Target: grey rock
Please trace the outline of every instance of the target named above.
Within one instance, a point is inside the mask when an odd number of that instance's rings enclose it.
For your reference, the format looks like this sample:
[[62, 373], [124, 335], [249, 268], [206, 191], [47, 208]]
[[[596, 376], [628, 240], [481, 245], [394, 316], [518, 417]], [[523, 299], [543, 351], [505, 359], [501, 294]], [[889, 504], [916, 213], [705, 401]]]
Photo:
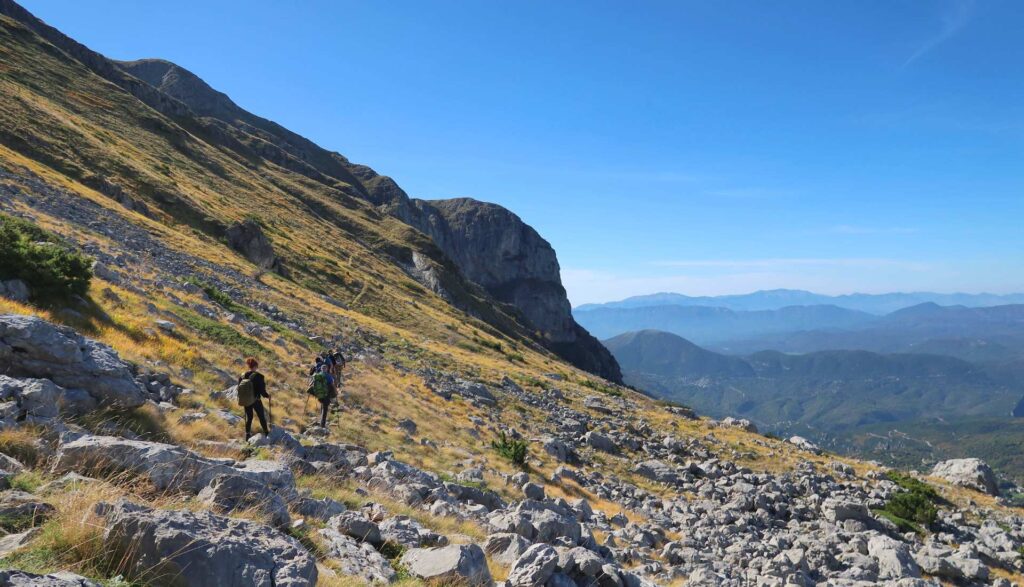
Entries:
[[0, 573], [0, 586], [7, 587], [101, 587], [99, 583], [94, 582], [84, 577], [68, 572], [59, 572], [46, 575], [35, 574], [17, 570], [2, 569]]
[[920, 568], [914, 560], [907, 545], [887, 536], [878, 535], [870, 539], [867, 546], [868, 554], [878, 562], [878, 575], [880, 579], [898, 579], [906, 577], [915, 578], [920, 577]]
[[581, 439], [582, 442], [595, 449], [613, 454], [618, 453], [619, 449], [615, 442], [609, 437], [594, 431], [589, 431]]
[[319, 531], [327, 546], [327, 553], [335, 562], [338, 572], [344, 576], [356, 577], [364, 582], [373, 584], [380, 583], [385, 584], [393, 582], [396, 578], [396, 573], [387, 560], [372, 546], [368, 543], [358, 541], [331, 528], [324, 528]]
[[11, 279], [0, 282], [0, 296], [19, 302], [28, 302], [31, 296], [31, 291], [27, 284], [22, 279]]
[[540, 500], [545, 500], [545, 490], [543, 486], [535, 483], [527, 483], [522, 486], [522, 492], [527, 499]]
[[134, 578], [159, 576], [173, 578], [168, 581], [173, 586], [208, 587], [278, 586], [301, 587], [316, 585], [317, 577], [315, 560], [296, 540], [262, 524], [219, 516], [209, 512], [173, 511], [157, 510], [120, 500], [107, 508], [105, 515], [104, 548], [124, 559], [128, 576]]
[[496, 533], [488, 535], [483, 547], [492, 560], [504, 565], [512, 565], [526, 550], [531, 544], [528, 540], [519, 534], [510, 532]]
[[252, 479], [234, 474], [222, 474], [213, 478], [209, 484], [199, 492], [198, 499], [221, 513], [228, 513], [238, 509], [255, 509], [264, 513], [269, 517], [271, 524], [279, 528], [287, 528], [291, 522], [290, 515], [283, 499], [265, 485]]
[[470, 587], [480, 587], [491, 586], [493, 582], [483, 550], [476, 544], [461, 544], [441, 547], [409, 549], [401, 558], [401, 563], [413, 577], [428, 581], [466, 585]]
[[120, 408], [129, 408], [141, 405], [146, 399], [144, 391], [136, 382], [129, 368], [110, 347], [82, 336], [68, 328], [54, 325], [38, 317], [15, 315], [1, 315], [0, 320], [0, 371], [12, 377], [26, 377], [46, 379], [65, 389], [82, 389], [102, 405]]
[[337, 531], [342, 534], [352, 537], [361, 542], [367, 542], [374, 545], [378, 545], [382, 543], [383, 539], [378, 525], [367, 518], [366, 515], [358, 511], [347, 511], [332, 517], [328, 520], [327, 527]]
[[276, 256], [271, 243], [264, 233], [260, 224], [250, 218], [244, 221], [236, 223], [229, 227], [227, 231], [227, 239], [230, 247], [240, 253], [255, 265], [263, 269], [270, 270], [282, 274], [287, 274], [280, 259]]
[[182, 488], [197, 493], [219, 475], [240, 475], [266, 485], [274, 490], [294, 488], [294, 478], [288, 466], [277, 461], [249, 460], [238, 463], [231, 461], [209, 459], [175, 445], [123, 439], [118, 437], [84, 435], [60, 445], [56, 454], [53, 468], [55, 472], [72, 472], [106, 474], [113, 472], [129, 472], [143, 476], [150, 480], [157, 489]]
[[510, 568], [506, 584], [510, 587], [542, 587], [555, 571], [559, 558], [557, 551], [551, 546], [544, 544], [535, 544], [526, 550], [520, 558]]
[[963, 459], [953, 459], [940, 462], [936, 464], [932, 471], [932, 475], [942, 478], [952, 483], [995, 496], [999, 495], [998, 485], [993, 471], [983, 460], [975, 458], [967, 458]]

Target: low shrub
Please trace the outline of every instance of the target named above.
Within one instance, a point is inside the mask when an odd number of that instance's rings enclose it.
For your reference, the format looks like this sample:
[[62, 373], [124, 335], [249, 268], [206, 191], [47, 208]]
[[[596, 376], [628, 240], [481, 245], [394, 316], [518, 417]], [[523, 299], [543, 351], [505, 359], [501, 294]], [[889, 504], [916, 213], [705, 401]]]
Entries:
[[929, 526], [936, 521], [938, 511], [935, 503], [941, 499], [935, 489], [926, 483], [907, 474], [897, 471], [888, 471], [885, 476], [890, 480], [898, 485], [902, 490], [891, 496], [879, 513], [892, 521], [905, 531], [921, 532], [915, 523]]
[[26, 220], [0, 214], [0, 279], [21, 279], [29, 286], [32, 303], [45, 306], [55, 305], [69, 300], [74, 296], [83, 296], [87, 293], [92, 275], [91, 271], [92, 259], [72, 249], [59, 237]]
[[886, 503], [885, 510], [903, 519], [927, 525], [931, 525], [937, 519], [937, 509], [928, 497], [918, 492], [899, 492], [892, 496]]
[[517, 466], [521, 467], [525, 465], [528, 452], [528, 442], [524, 440], [519, 440], [510, 438], [502, 431], [499, 436], [498, 440], [492, 441], [492, 448], [499, 454]]

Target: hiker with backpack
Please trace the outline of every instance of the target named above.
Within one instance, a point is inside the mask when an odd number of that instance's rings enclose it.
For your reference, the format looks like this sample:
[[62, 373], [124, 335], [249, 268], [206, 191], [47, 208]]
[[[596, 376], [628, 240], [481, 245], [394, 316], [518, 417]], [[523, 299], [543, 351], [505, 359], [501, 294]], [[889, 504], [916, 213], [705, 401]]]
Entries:
[[313, 376], [308, 389], [307, 393], [317, 399], [321, 406], [321, 415], [320, 426], [326, 428], [330, 405], [333, 399], [337, 397], [337, 390], [333, 376], [330, 373], [330, 368], [328, 364], [320, 361], [318, 370]]
[[266, 413], [260, 397], [265, 397], [269, 401], [271, 397], [266, 389], [266, 383], [264, 375], [257, 370], [259, 365], [257, 360], [253, 357], [248, 357], [245, 361], [248, 369], [239, 379], [236, 387], [238, 400], [238, 404], [244, 408], [245, 418], [245, 438], [247, 442], [252, 435], [251, 430], [254, 414], [258, 417], [264, 435], [268, 437], [270, 433], [268, 425]]

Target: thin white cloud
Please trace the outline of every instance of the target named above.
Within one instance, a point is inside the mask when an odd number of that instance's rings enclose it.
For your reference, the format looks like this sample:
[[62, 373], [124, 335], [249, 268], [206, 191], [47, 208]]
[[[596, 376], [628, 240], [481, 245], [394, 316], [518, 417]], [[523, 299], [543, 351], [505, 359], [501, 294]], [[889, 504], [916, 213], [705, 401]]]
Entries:
[[968, 25], [974, 13], [975, 4], [974, 0], [953, 0], [946, 5], [941, 17], [941, 26], [939, 31], [924, 43], [904, 62], [903, 67], [907, 67], [930, 52], [951, 39]]

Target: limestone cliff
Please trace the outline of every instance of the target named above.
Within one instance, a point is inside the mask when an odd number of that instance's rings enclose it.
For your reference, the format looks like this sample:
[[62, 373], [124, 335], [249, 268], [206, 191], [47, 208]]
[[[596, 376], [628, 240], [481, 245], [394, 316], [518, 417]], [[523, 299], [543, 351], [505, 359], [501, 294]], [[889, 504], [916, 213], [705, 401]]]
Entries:
[[618, 363], [605, 348], [573, 319], [570, 305], [560, 279], [560, 270], [555, 251], [548, 242], [515, 214], [500, 206], [467, 198], [431, 201], [413, 200], [416, 211], [412, 221], [414, 226], [429, 236], [455, 263], [467, 278], [481, 286], [496, 299], [517, 307], [531, 326], [541, 331], [546, 345], [556, 353], [580, 367], [614, 381], [622, 381]]

